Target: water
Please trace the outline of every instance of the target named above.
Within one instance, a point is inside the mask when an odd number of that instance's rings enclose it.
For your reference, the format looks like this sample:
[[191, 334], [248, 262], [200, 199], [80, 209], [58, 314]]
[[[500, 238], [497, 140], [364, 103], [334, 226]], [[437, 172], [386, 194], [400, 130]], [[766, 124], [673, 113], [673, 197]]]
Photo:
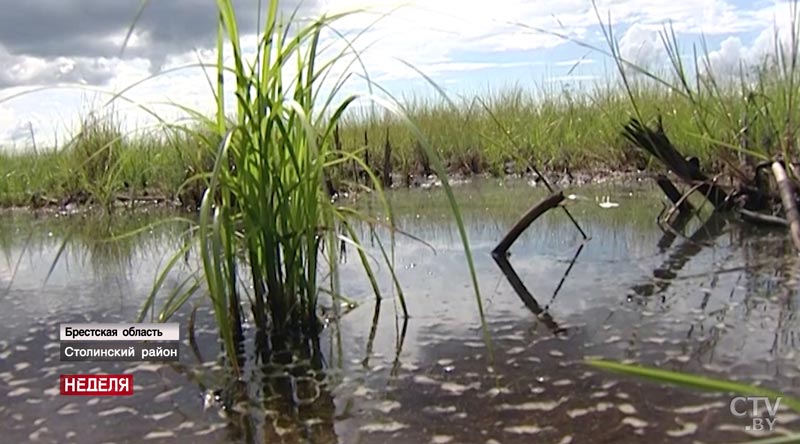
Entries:
[[[343, 443], [714, 442], [747, 440], [749, 418], [734, 417], [729, 410], [731, 395], [700, 393], [602, 372], [585, 364], [587, 356], [621, 360], [761, 384], [795, 394], [798, 380], [797, 261], [784, 231], [756, 230], [732, 220], [691, 221], [683, 235], [665, 235], [654, 221], [661, 209], [659, 194], [641, 185], [577, 188], [569, 208], [592, 238], [586, 243], [560, 210], [552, 211], [533, 224], [511, 249], [510, 263], [542, 311], [531, 313], [488, 254], [517, 217], [545, 194], [523, 182], [477, 181], [456, 187], [474, 254], [492, 338], [493, 362], [482, 336], [477, 307], [458, 234], [440, 189], [397, 191], [391, 195], [399, 227], [429, 244], [403, 236], [396, 237], [395, 260], [411, 317], [404, 323], [388, 271], [379, 267], [384, 299], [377, 305], [353, 251], [341, 270], [341, 292], [358, 305], [339, 314], [327, 299], [322, 308], [330, 322], [319, 343], [325, 362], [247, 367], [244, 386], [229, 383], [215, 358], [219, 352], [209, 310], [201, 297], [195, 298], [199, 356], [195, 356], [184, 339], [180, 365], [148, 363], [59, 363], [57, 325], [61, 322], [123, 322], [135, 318], [159, 268], [180, 243], [184, 224], [163, 224], [113, 244], [96, 241], [167, 217], [163, 214], [124, 215], [110, 224], [91, 217], [33, 217], [21, 214], [1, 216], [0, 244], [0, 442], [114, 443], [137, 442], [339, 442]], [[58, 394], [59, 373], [134, 373], [135, 393], [132, 397], [63, 397]], [[799, 418], [783, 407], [777, 421], [778, 431], [799, 430]], [[185, 339], [190, 305], [176, 315]], [[176, 285], [191, 269], [182, 265], [167, 284]], [[239, 388], [249, 400], [232, 404], [226, 401]], [[620, 206], [604, 209], [597, 204], [605, 195]], [[361, 201], [362, 208], [380, 215], [378, 203]], [[581, 244], [581, 252], [560, 287], [559, 283]], [[51, 271], [51, 265], [65, 239], [67, 247]]]

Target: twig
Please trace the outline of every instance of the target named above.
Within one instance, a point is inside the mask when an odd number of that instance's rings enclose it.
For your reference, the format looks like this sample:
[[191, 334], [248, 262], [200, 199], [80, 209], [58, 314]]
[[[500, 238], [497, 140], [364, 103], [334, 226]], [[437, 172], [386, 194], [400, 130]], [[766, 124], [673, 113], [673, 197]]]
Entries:
[[656, 180], [657, 184], [678, 210], [682, 213], [690, 214], [695, 211], [691, 203], [685, 200], [682, 195], [672, 182], [664, 175], [657, 175]]
[[760, 213], [744, 209], [739, 209], [738, 211], [743, 220], [758, 225], [767, 225], [776, 226], [789, 227], [789, 223], [786, 219], [779, 217]]
[[559, 205], [565, 199], [562, 191], [551, 194], [551, 195], [531, 208], [521, 217], [492, 251], [492, 256], [496, 258], [505, 256], [509, 248], [531, 223], [547, 211]]
[[669, 221], [672, 217], [676, 209], [680, 209], [684, 204], [689, 204], [687, 199], [692, 193], [700, 188], [704, 183], [700, 183], [693, 186], [681, 196], [670, 210], [666, 213], [664, 220]]
[[788, 177], [784, 168], [778, 161], [772, 163], [772, 170], [778, 186], [785, 215], [789, 225], [792, 241], [796, 249], [800, 252], [800, 215], [798, 212], [793, 186]]

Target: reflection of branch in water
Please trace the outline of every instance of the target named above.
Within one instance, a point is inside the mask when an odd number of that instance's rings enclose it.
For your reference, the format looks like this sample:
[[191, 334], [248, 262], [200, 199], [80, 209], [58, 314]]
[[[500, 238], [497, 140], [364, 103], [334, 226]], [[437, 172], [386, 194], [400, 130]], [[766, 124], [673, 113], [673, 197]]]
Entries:
[[570, 262], [567, 268], [557, 286], [551, 298], [546, 307], [549, 307], [553, 302], [557, 296], [566, 280], [583, 249], [586, 243], [581, 243], [573, 257]]
[[190, 317], [188, 323], [188, 338], [191, 349], [196, 360], [198, 364], [202, 364], [204, 361], [198, 346], [195, 335], [196, 315], [199, 306], [194, 306], [190, 314]]
[[673, 221], [665, 223], [662, 227], [660, 221], [658, 225], [664, 233], [657, 243], [658, 248], [660, 253], [663, 253], [671, 247], [675, 240], [684, 229], [692, 217], [692, 213], [682, 212], [678, 212], [676, 217]]
[[508, 280], [512, 287], [522, 300], [528, 309], [532, 312], [555, 334], [566, 333], [566, 329], [558, 326], [549, 313], [541, 307], [526, 287], [508, 261], [505, 256], [492, 256]]
[[397, 376], [400, 365], [400, 357], [405, 339], [407, 332], [409, 318], [405, 317], [403, 320], [402, 328], [397, 336], [397, 340], [394, 360], [390, 374], [393, 376]]
[[671, 281], [677, 276], [677, 272], [681, 270], [689, 261], [706, 247], [705, 243], [712, 242], [721, 235], [727, 222], [725, 216], [718, 212], [714, 212], [701, 227], [696, 230], [691, 236], [677, 247], [673, 251], [660, 267], [656, 268], [653, 273], [655, 283], [651, 282], [634, 286], [632, 290], [639, 296], [650, 296], [663, 292], [671, 285]]
[[376, 301], [373, 316], [372, 322], [368, 339], [366, 346], [366, 350], [364, 359], [362, 361], [362, 366], [367, 370], [369, 366], [369, 360], [371, 356], [374, 344], [374, 340], [376, 335], [379, 322], [381, 303], [380, 301]]

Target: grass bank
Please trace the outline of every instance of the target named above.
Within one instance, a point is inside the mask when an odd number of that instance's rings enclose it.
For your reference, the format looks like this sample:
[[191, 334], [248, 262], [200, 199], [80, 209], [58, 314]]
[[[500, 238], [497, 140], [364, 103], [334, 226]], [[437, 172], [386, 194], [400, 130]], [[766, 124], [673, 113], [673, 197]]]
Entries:
[[[409, 116], [426, 136], [451, 173], [502, 175], [527, 171], [531, 164], [548, 171], [593, 171], [626, 170], [645, 167], [647, 160], [626, 143], [619, 130], [633, 113], [630, 98], [624, 88], [608, 84], [580, 94], [549, 92], [544, 95], [519, 87], [463, 98], [454, 107], [441, 100], [413, 98], [407, 102]], [[203, 174], [211, 172], [214, 156], [208, 138], [217, 137], [192, 128], [155, 130], [127, 135], [113, 115], [88, 117], [78, 134], [64, 146], [13, 152], [0, 149], [0, 206], [11, 206], [93, 202], [106, 206], [119, 197], [133, 196], [176, 200], [187, 206], [196, 206], [206, 186]], [[755, 83], [710, 87], [700, 86], [693, 100], [652, 82], [634, 89], [640, 114], [652, 118], [660, 114], [670, 138], [688, 155], [696, 156], [714, 173], [723, 167], [719, 159], [736, 154], [735, 146], [770, 154], [779, 149], [783, 125], [790, 117], [785, 92], [790, 83], [777, 72], [764, 71]], [[432, 173], [431, 165], [411, 129], [393, 114], [371, 114], [358, 110], [346, 114], [339, 123], [338, 142], [341, 151], [355, 154], [368, 163], [380, 177], [387, 170], [403, 180], [394, 186], [404, 186]], [[338, 186], [363, 174], [362, 167], [351, 161], [329, 170]]]

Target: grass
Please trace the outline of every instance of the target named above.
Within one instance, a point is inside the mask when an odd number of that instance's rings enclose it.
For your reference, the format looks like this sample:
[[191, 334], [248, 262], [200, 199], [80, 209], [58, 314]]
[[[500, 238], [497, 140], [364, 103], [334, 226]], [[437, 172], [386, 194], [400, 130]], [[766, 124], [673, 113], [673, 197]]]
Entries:
[[[364, 166], [354, 160], [357, 156], [381, 177], [388, 154], [388, 170], [401, 177], [431, 175], [434, 169], [418, 140], [420, 132], [451, 173], [486, 173], [498, 176], [511, 172], [525, 172], [531, 164], [546, 170], [624, 170], [647, 165], [646, 160], [620, 136], [621, 126], [634, 115], [647, 122], [659, 114], [672, 141], [688, 156], [695, 156], [714, 173], [732, 164], [730, 157], [738, 152], [762, 159], [796, 148], [796, 86], [799, 82], [796, 64], [798, 46], [796, 21], [788, 47], [776, 40], [774, 53], [767, 56], [761, 65], [742, 70], [738, 76], [726, 77], [712, 71], [709, 55], [702, 41], [689, 59], [678, 52], [678, 41], [671, 29], [665, 27], [662, 37], [670, 62], [665, 71], [653, 72], [621, 58], [612, 29], [604, 26], [609, 49], [593, 48], [612, 57], [618, 68], [617, 80], [606, 80], [585, 91], [570, 91], [553, 85], [536, 89], [517, 86], [461, 97], [451, 102], [439, 96], [406, 98], [403, 102], [403, 116], [390, 110], [376, 113], [349, 106], [333, 119], [338, 130], [333, 144], [340, 162], [325, 170], [336, 187], [351, 186], [354, 179], [365, 179]], [[125, 132], [114, 114], [89, 115], [76, 136], [62, 147], [14, 152], [0, 149], [0, 206], [26, 205], [40, 198], [60, 202], [86, 198], [106, 207], [116, 196], [126, 193], [149, 193], [175, 199], [188, 206], [197, 206], [213, 166], [214, 148], [223, 134], [209, 130], [208, 119], [200, 117], [185, 127]], [[335, 112], [328, 103], [325, 113]], [[327, 128], [325, 138], [335, 130]], [[798, 15], [793, 3], [791, 14]]]
[[203, 148], [202, 135], [182, 131], [136, 132], [128, 135], [113, 114], [90, 114], [84, 120], [75, 137], [62, 147], [39, 148], [21, 153], [0, 150], [0, 206], [35, 206], [47, 203], [85, 203], [89, 200], [104, 207], [112, 204], [115, 198], [123, 195], [136, 196], [155, 195], [178, 199], [189, 205], [195, 204], [206, 185], [200, 180], [185, 182], [198, 174], [209, 171], [214, 156]]
[[[531, 163], [549, 171], [578, 170], [625, 170], [646, 165], [646, 161], [620, 135], [621, 125], [635, 113], [625, 88], [616, 84], [598, 85], [584, 94], [566, 94], [555, 89], [541, 94], [519, 86], [455, 100], [455, 107], [437, 98], [412, 98], [405, 103], [405, 112], [431, 144], [450, 173], [503, 175], [509, 172], [525, 172]], [[201, 123], [189, 124], [185, 131], [146, 131], [125, 135], [114, 115], [87, 118], [82, 133], [63, 147], [16, 153], [0, 149], [0, 206], [27, 205], [38, 195], [60, 201], [84, 194], [101, 203], [123, 192], [148, 193], [176, 199], [187, 205], [196, 205], [206, 184], [203, 180], [185, 181], [211, 171], [213, 158], [208, 141], [197, 131]], [[696, 156], [714, 172], [723, 168], [719, 155], [741, 148], [767, 156], [782, 150], [793, 114], [789, 113], [791, 83], [796, 81], [794, 73], [787, 79], [779, 68], [763, 68], [754, 83], [695, 84], [686, 92], [646, 82], [632, 88], [638, 113], [647, 120], [660, 114], [670, 137], [687, 155]], [[434, 172], [429, 159], [418, 145], [416, 132], [392, 112], [373, 118], [354, 109], [338, 117], [341, 152], [367, 161], [376, 172], [382, 171], [387, 133], [391, 148], [390, 159], [391, 171], [401, 177], [409, 174], [419, 177]], [[347, 186], [364, 168], [345, 161], [328, 171], [338, 186]]]
[[[352, 208], [339, 205], [331, 196], [330, 179], [338, 167], [347, 162], [361, 162], [357, 156], [340, 148], [337, 129], [343, 114], [360, 96], [334, 97], [348, 77], [328, 80], [332, 67], [346, 56], [344, 52], [324, 61], [319, 55], [320, 33], [346, 13], [304, 22], [279, 17], [279, 0], [267, 1], [265, 18], [253, 57], [244, 54], [232, 1], [218, 0], [219, 13], [215, 94], [217, 111], [212, 119], [201, 118], [197, 128], [169, 128], [183, 137], [177, 139], [194, 150], [180, 189], [202, 183], [196, 238], [177, 251], [158, 276], [152, 292], [142, 310], [142, 317], [152, 306], [166, 277], [188, 249], [198, 243], [205, 292], [209, 297], [228, 362], [236, 374], [241, 370], [245, 323], [251, 318], [256, 328], [255, 342], [260, 355], [297, 350], [304, 357], [318, 349], [318, 335], [322, 326], [318, 318], [317, 300], [324, 291], [337, 300], [340, 241], [354, 246], [377, 298], [382, 298], [373, 268], [351, 223], [370, 219]], [[441, 179], [461, 234], [481, 314], [482, 306], [466, 233], [445, 172], [423, 135], [417, 132], [417, 145], [426, 151]], [[158, 318], [165, 321], [202, 286], [188, 283], [170, 294]], [[113, 164], [122, 176], [124, 155], [108, 160], [119, 137], [99, 148], [90, 147], [87, 159], [99, 159], [101, 166]], [[380, 225], [395, 233], [392, 211], [383, 194], [381, 183], [369, 166], [361, 164], [388, 217]], [[402, 119], [414, 130], [401, 105], [369, 95], [365, 97]], [[393, 252], [381, 247], [384, 263], [393, 277]], [[226, 88], [224, 72], [230, 74], [236, 83], [232, 89]], [[232, 92], [236, 109], [229, 109], [225, 94]], [[321, 95], [322, 84], [332, 86], [330, 96]], [[395, 280], [397, 295], [405, 311], [401, 287]], [[207, 152], [213, 162], [205, 165]], [[233, 61], [225, 64], [226, 53]]]
[[[800, 401], [796, 398], [777, 391], [757, 386], [731, 381], [637, 365], [601, 360], [587, 360], [588, 364], [599, 369], [603, 370], [641, 378], [660, 383], [692, 388], [698, 390], [735, 394], [739, 396], [759, 396], [768, 398], [771, 402], [776, 403], [779, 398], [781, 404], [796, 413], [800, 413]], [[741, 444], [784, 444], [800, 442], [800, 434], [796, 433], [758, 440]]]
[[[773, 52], [765, 57], [761, 65], [748, 73], [743, 66], [736, 81], [724, 81], [711, 69], [710, 56], [706, 46], [694, 51], [694, 68], [687, 67], [680, 53], [676, 35], [671, 27], [664, 27], [660, 38], [670, 63], [670, 71], [663, 73], [652, 72], [621, 57], [618, 42], [610, 25], [604, 25], [599, 10], [595, 7], [609, 51], [600, 50], [611, 56], [615, 63], [622, 83], [622, 90], [635, 117], [641, 121], [650, 120], [655, 114], [650, 108], [652, 91], [662, 91], [682, 106], [687, 134], [691, 135], [698, 146], [707, 146], [706, 153], [715, 153], [731, 175], [757, 181], [753, 171], [756, 162], [781, 158], [788, 162], [798, 157], [796, 87], [800, 81], [798, 58], [800, 47], [800, 2], [794, 0], [789, 3], [790, 23], [788, 46], [780, 41], [776, 29]], [[767, 397], [774, 402], [778, 399], [796, 413], [800, 411], [800, 400], [775, 390], [741, 383], [631, 364], [599, 360], [588, 360], [590, 365], [604, 370], [647, 379], [658, 382], [704, 390]], [[751, 442], [761, 444], [800, 442], [800, 434], [792, 434]], [[796, 183], [800, 179], [795, 168], [790, 168]], [[671, 137], [674, 132], [673, 127], [664, 119]]]
[[[337, 128], [334, 146], [339, 162], [325, 170], [337, 187], [352, 186], [352, 180], [366, 176], [356, 157], [367, 163], [380, 177], [387, 153], [389, 170], [401, 177], [430, 175], [434, 170], [418, 139], [420, 132], [451, 173], [487, 173], [498, 176], [511, 172], [525, 172], [531, 163], [547, 171], [612, 169], [623, 170], [644, 166], [647, 162], [619, 133], [628, 116], [638, 116], [647, 122], [659, 114], [670, 137], [687, 156], [697, 156], [712, 172], [721, 172], [736, 151], [762, 159], [796, 147], [795, 89], [798, 81], [796, 36], [788, 48], [777, 42], [775, 50], [761, 65], [740, 73], [739, 77], [723, 79], [711, 70], [708, 53], [695, 51], [691, 64], [678, 55], [678, 41], [668, 27], [663, 32], [665, 51], [672, 56], [669, 71], [654, 73], [620, 58], [611, 28], [604, 28], [610, 50], [596, 49], [614, 56], [620, 76], [582, 92], [545, 88], [510, 87], [455, 99], [453, 103], [438, 96], [432, 98], [412, 97], [403, 101], [403, 117], [390, 110], [383, 113], [369, 113], [349, 106], [333, 118]], [[157, 194], [196, 208], [212, 169], [216, 145], [223, 135], [209, 128], [208, 119], [200, 117], [185, 126], [126, 132], [114, 114], [88, 115], [75, 137], [63, 146], [15, 152], [0, 149], [0, 206], [27, 205], [43, 198], [46, 203], [89, 200], [106, 207], [120, 194]], [[328, 127], [322, 135], [328, 137], [334, 130]], [[336, 112], [328, 105], [324, 113]], [[415, 122], [411, 128], [405, 119]]]

